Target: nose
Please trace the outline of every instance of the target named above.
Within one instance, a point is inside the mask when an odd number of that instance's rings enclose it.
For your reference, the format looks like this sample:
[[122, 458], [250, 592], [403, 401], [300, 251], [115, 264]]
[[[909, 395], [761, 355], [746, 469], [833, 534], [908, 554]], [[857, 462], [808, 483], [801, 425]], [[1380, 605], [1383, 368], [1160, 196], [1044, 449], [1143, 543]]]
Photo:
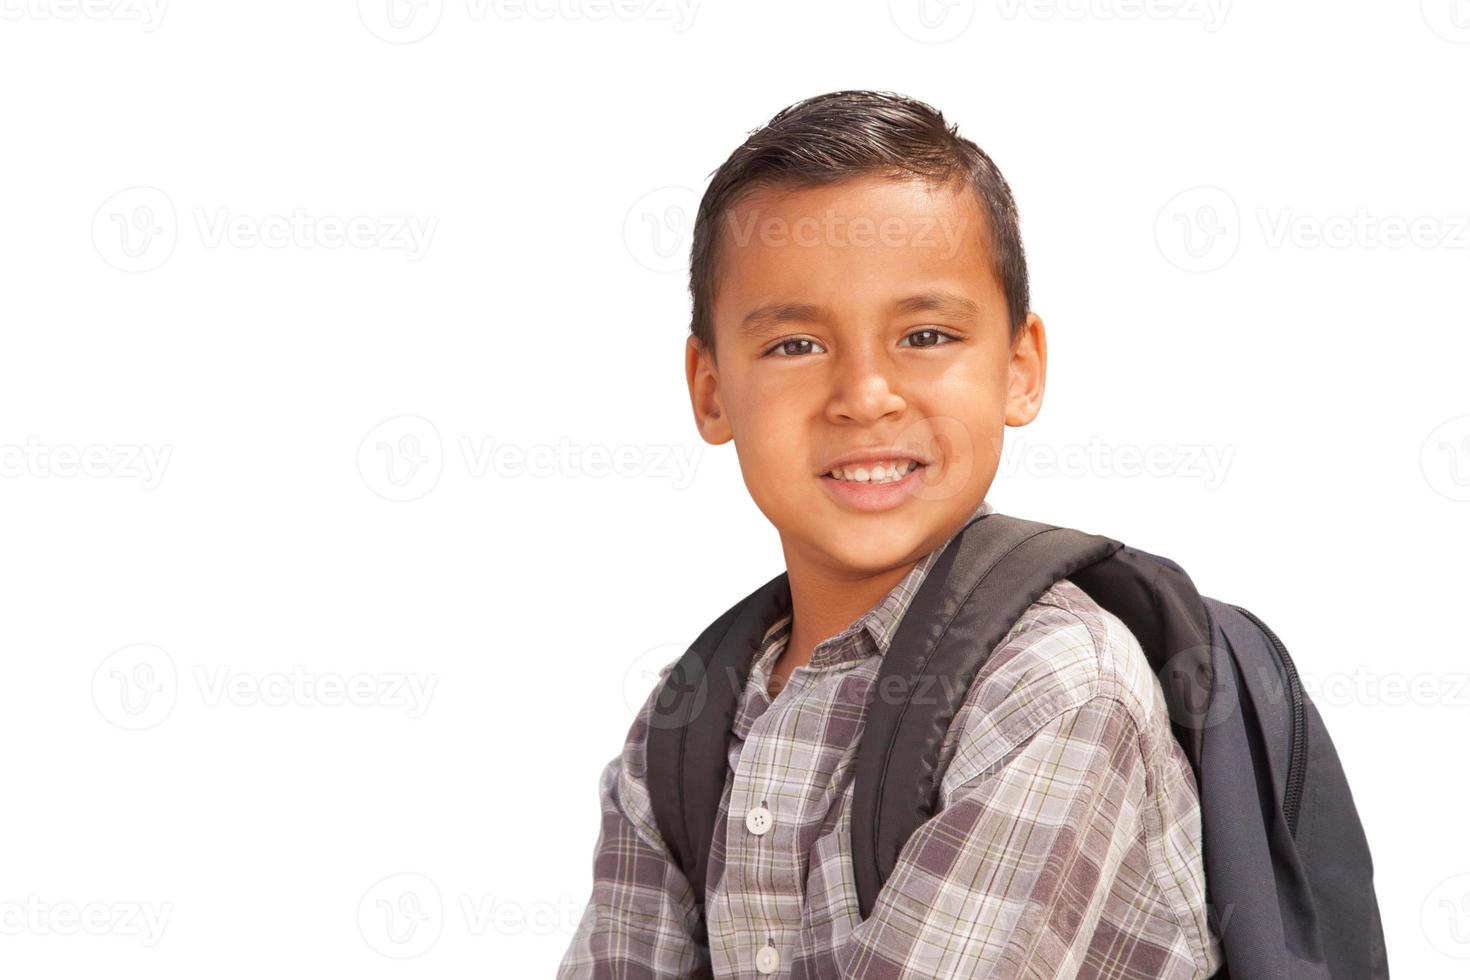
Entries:
[[829, 419], [835, 423], [875, 424], [890, 415], [900, 416], [906, 408], [906, 402], [899, 392], [897, 380], [897, 365], [872, 345], [864, 344], [838, 355], [827, 412]]

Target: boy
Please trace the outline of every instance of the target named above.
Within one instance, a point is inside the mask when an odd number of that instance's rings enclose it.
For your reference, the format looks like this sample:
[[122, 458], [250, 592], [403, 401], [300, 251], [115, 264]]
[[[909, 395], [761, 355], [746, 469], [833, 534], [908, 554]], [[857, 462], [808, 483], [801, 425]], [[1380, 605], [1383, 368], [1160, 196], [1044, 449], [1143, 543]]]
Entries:
[[988, 157], [927, 105], [888, 93], [847, 91], [812, 98], [785, 109], [739, 147], [714, 175], [697, 215], [692, 260], [693, 319], [685, 365], [696, 425], [711, 445], [733, 440], [748, 491], [779, 533], [791, 591], [791, 611], [766, 629], [739, 705], [702, 903], [663, 844], [649, 803], [644, 753], [654, 695], [639, 712], [622, 752], [603, 769], [593, 893], [558, 977], [1035, 977], [1206, 978], [1221, 966], [1221, 950], [1207, 923], [1198, 795], [1190, 764], [1173, 736], [1162, 691], [1134, 635], [1069, 580], [1058, 582], [1025, 612], [978, 674], [943, 741], [940, 808], [907, 842], [869, 917], [861, 919], [851, 869], [852, 766], [879, 663], [910, 601], [943, 547], [974, 515], [991, 512], [985, 498], [998, 467], [1003, 428], [1032, 422], [1042, 405], [1047, 347], [1041, 318], [1030, 311], [1026, 267], [1011, 190]]

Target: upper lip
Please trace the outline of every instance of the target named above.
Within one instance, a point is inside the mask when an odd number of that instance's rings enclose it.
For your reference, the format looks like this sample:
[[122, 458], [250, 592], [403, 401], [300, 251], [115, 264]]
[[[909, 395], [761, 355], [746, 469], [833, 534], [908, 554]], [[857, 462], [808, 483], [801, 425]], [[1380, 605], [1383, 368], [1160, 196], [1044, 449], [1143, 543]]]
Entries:
[[874, 447], [872, 448], [856, 450], [835, 458], [823, 466], [818, 475], [824, 476], [834, 470], [886, 461], [913, 459], [921, 465], [928, 465], [931, 461], [921, 454], [914, 451], [888, 447]]

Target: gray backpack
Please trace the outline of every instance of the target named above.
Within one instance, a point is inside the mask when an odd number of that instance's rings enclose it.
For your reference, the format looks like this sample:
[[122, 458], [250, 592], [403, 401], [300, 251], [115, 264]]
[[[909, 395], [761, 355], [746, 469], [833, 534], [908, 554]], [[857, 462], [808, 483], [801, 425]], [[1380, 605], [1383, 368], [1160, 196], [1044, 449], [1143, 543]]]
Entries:
[[[867, 917], [909, 834], [937, 812], [937, 751], [975, 676], [1024, 611], [1059, 579], [1066, 578], [1120, 619], [1137, 638], [1163, 688], [1175, 736], [1188, 757], [1200, 791], [1207, 899], [1211, 923], [1222, 944], [1226, 966], [1214, 976], [1236, 980], [1378, 980], [1389, 976], [1369, 850], [1343, 769], [1319, 714], [1306, 694], [1282, 641], [1259, 618], [1241, 607], [1200, 595], [1179, 565], [1105, 537], [993, 513], [974, 518], [945, 546], [899, 624], [872, 690], [897, 691], [899, 696], [871, 699], [857, 755], [851, 825], [855, 882], [862, 916]], [[792, 607], [784, 571], [731, 608], [708, 626], [662, 681], [648, 735], [647, 772], [657, 826], [694, 889], [702, 928], [708, 854], [728, 770], [727, 751], [739, 698], [764, 629]]]

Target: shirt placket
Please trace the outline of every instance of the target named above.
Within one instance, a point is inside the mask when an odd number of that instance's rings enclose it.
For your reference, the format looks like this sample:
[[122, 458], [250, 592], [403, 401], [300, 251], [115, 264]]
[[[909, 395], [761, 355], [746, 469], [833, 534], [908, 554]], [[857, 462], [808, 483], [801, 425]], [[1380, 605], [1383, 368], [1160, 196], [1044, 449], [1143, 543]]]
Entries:
[[[722, 882], [723, 905], [730, 917], [736, 962], [730, 965], [734, 976], [775, 977], [787, 969], [799, 935], [802, 909], [796, 847], [795, 800], [804, 790], [797, 786], [777, 786], [775, 756], [789, 726], [789, 712], [809, 687], [809, 678], [794, 678], [751, 724], [733, 768], [725, 834], [725, 865]], [[751, 691], [749, 696], [763, 703], [768, 696], [762, 691]], [[752, 684], [764, 683], [753, 675]]]
[[731, 747], [732, 778], [725, 828], [725, 858], [718, 915], [711, 927], [731, 930], [735, 962], [725, 965], [732, 976], [777, 977], [787, 975], [800, 938], [802, 907], [801, 857], [797, 852], [802, 835], [796, 820], [814, 789], [809, 780], [801, 781], [797, 771], [783, 772], [782, 757], [818, 755], [819, 745], [793, 749], [789, 741], [798, 737], [795, 712], [805, 710], [801, 704], [832, 668], [850, 658], [865, 622], [861, 620], [843, 632], [816, 646], [810, 664], [792, 671], [779, 695], [772, 701], [764, 689], [766, 678], [762, 671], [751, 671], [744, 710], [755, 716], [738, 727], [748, 727], [743, 743]]

